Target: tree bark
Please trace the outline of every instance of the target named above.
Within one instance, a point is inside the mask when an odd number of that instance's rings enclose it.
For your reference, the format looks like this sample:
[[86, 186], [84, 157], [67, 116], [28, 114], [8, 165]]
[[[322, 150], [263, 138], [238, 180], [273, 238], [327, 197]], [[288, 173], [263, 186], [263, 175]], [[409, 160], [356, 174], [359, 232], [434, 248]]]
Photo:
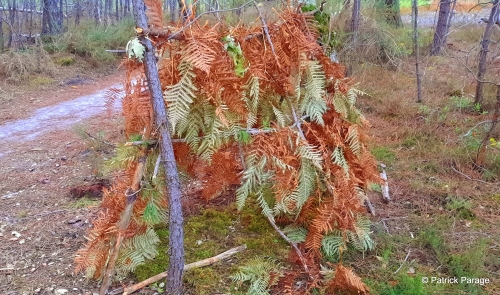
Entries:
[[492, 7], [488, 22], [485, 29], [481, 43], [481, 50], [479, 55], [478, 72], [476, 79], [477, 79], [477, 83], [474, 103], [481, 106], [483, 101], [483, 94], [482, 94], [484, 78], [486, 71], [487, 56], [490, 39], [492, 32], [494, 26], [498, 17], [499, 8], [499, 4], [500, 0], [495, 0], [493, 7]]
[[488, 142], [493, 136], [495, 129], [498, 124], [500, 120], [500, 84], [497, 85], [496, 102], [492, 119], [492, 124], [481, 143], [476, 156], [475, 164], [475, 168], [482, 168], [483, 165], [485, 160], [486, 154], [486, 146]]
[[[4, 43], [4, 39], [3, 24], [3, 20], [0, 16], [0, 54], [3, 53], [5, 44]], [[2, 14], [4, 13], [2, 12], [1, 12]]]
[[452, 0], [441, 0], [439, 6], [439, 14], [433, 41], [431, 48], [430, 55], [439, 55], [443, 46], [445, 44], [448, 32], [449, 25], [449, 21], [452, 21], [450, 16], [452, 12], [451, 9]]
[[417, 102], [422, 102], [421, 91], [421, 78], [419, 66], [419, 56], [418, 35], [418, 7], [417, 0], [412, 0], [412, 10], [413, 38], [414, 51], [415, 59], [416, 70], [417, 88]]
[[62, 28], [62, 11], [58, 7], [57, 0], [43, 0], [42, 30], [41, 33], [43, 35], [48, 35], [60, 33]]
[[356, 43], [357, 36], [359, 29], [360, 9], [360, 0], [354, 0], [353, 2], [352, 15], [350, 27], [350, 32], [352, 35], [353, 46], [355, 47]]
[[402, 20], [400, 10], [400, 1], [398, 0], [385, 0], [386, 12], [386, 22], [396, 27], [401, 27], [402, 25]]
[[[160, 134], [160, 155], [163, 161], [165, 173], [168, 199], [168, 204], [170, 212], [169, 217], [169, 254], [170, 262], [167, 279], [166, 290], [167, 294], [172, 295], [178, 295], [182, 294], [182, 281], [184, 265], [184, 244], [183, 219], [181, 203], [181, 192], [179, 178], [171, 139], [169, 131], [169, 123], [163, 98], [154, 49], [151, 41], [143, 35], [140, 39], [146, 48], [144, 59], [144, 65], [155, 116], [155, 122]], [[134, 11], [137, 27], [144, 28], [148, 28], [147, 18], [145, 12], [145, 5], [143, 0], [134, 0]]]
[[14, 31], [15, 15], [17, 14], [15, 13], [16, 7], [16, 0], [12, 0], [12, 5], [10, 1], [8, 1], [9, 13], [9, 18], [8, 33], [9, 31], [8, 42], [7, 46], [9, 49], [12, 45], [12, 44], [15, 32]]

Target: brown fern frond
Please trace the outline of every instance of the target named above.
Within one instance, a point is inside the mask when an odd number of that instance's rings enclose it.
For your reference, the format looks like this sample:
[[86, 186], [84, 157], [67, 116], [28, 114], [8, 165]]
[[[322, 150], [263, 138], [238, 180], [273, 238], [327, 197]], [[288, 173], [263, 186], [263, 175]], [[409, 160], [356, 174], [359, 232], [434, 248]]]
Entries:
[[146, 14], [148, 19], [148, 23], [150, 27], [155, 28], [161, 28], [163, 24], [163, 16], [162, 1], [160, 0], [145, 0], [144, 2], [146, 6]]
[[211, 71], [212, 63], [217, 55], [215, 48], [219, 47], [219, 50], [222, 46], [218, 38], [217, 40], [218, 35], [214, 28], [208, 30], [202, 34], [199, 33], [195, 35], [188, 36], [186, 37], [187, 41], [182, 49], [181, 53], [182, 57], [181, 60], [188, 62], [193, 65], [193, 67], [197, 68], [203, 71], [208, 75]]
[[352, 269], [345, 267], [341, 264], [337, 264], [335, 268], [335, 276], [327, 285], [327, 294], [335, 294], [336, 291], [348, 292], [348, 294], [370, 294], [369, 289], [355, 273]]

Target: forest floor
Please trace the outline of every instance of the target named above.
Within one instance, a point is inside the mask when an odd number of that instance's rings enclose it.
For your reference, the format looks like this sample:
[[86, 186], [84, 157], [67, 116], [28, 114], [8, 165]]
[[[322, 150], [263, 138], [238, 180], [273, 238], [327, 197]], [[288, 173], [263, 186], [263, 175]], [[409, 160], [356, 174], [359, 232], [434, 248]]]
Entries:
[[[372, 252], [353, 254], [344, 258], [344, 264], [353, 268], [372, 289], [373, 294], [500, 294], [500, 154], [493, 148], [488, 150], [488, 168], [481, 173], [471, 166], [484, 121], [491, 120], [495, 90], [487, 87], [484, 112], [477, 112], [471, 100], [475, 85], [474, 80], [460, 61], [471, 57], [469, 47], [480, 39], [480, 26], [473, 24], [449, 36], [447, 47], [442, 57], [424, 57], [424, 103], [415, 103], [414, 61], [410, 57], [392, 60], [392, 66], [382, 66], [370, 62], [360, 63], [353, 68], [360, 88], [371, 95], [359, 98], [358, 105], [372, 125], [368, 132], [371, 137], [370, 148], [377, 160], [387, 166], [392, 201], [386, 204], [376, 191], [369, 194], [377, 213], [372, 218], [375, 248]], [[118, 111], [108, 113], [103, 111], [70, 125], [52, 127], [34, 138], [18, 137], [14, 140], [2, 137], [0, 144], [0, 294], [91, 294], [98, 291], [98, 283], [84, 279], [84, 274], [74, 274], [73, 254], [86, 242], [84, 236], [97, 212], [98, 199], [86, 198], [76, 199], [70, 196], [70, 190], [101, 183], [100, 166], [102, 159], [112, 157], [113, 147], [106, 144], [123, 142], [122, 119]], [[38, 110], [93, 93], [123, 81], [124, 73], [115, 69], [98, 72], [84, 68], [60, 68], [50, 81], [34, 78], [18, 86], [0, 82], [0, 127], [32, 116]], [[234, 196], [225, 196], [206, 207], [222, 208], [223, 214], [206, 211], [196, 221], [188, 220], [190, 226], [213, 226], [217, 217], [230, 232], [219, 240], [209, 241], [216, 236], [207, 229], [203, 240], [197, 238], [187, 245], [186, 252], [199, 251], [193, 244], [230, 246], [228, 240], [237, 245], [243, 240], [230, 236], [239, 229], [231, 215], [236, 211], [228, 203]], [[227, 277], [235, 261], [213, 271], [206, 269], [185, 280], [190, 294], [238, 294]], [[462, 283], [456, 284], [421, 283], [423, 278], [459, 277], [489, 279], [487, 284]], [[266, 232], [266, 241], [255, 244], [253, 254], [268, 251], [271, 245], [286, 247], [277, 236]], [[256, 224], [257, 217], [244, 212], [240, 222], [247, 228], [255, 226], [254, 236], [263, 236]], [[498, 81], [499, 72], [492, 58], [489, 79]], [[122, 282], [130, 283], [135, 277]], [[69, 120], [77, 116], [68, 114]]]
[[[90, 137], [85, 132], [97, 137], [103, 132], [102, 138], [111, 142], [122, 141], [120, 112], [101, 112], [70, 125], [59, 122], [61, 126], [40, 126], [45, 129], [35, 137], [15, 133], [9, 138], [2, 138], [0, 152], [0, 228], [0, 294], [53, 294], [64, 289], [69, 290], [69, 294], [88, 294], [96, 289], [96, 283], [85, 279], [80, 275], [73, 275], [73, 258], [75, 253], [85, 242], [84, 236], [96, 211], [97, 201], [89, 199], [75, 200], [70, 197], [70, 189], [80, 186], [91, 185], [98, 182], [95, 171], [97, 157], [106, 157], [106, 150], [94, 151], [88, 141]], [[49, 84], [32, 86], [27, 83], [20, 85], [1, 84], [0, 91], [3, 95], [0, 105], [0, 126], [5, 126], [33, 116], [36, 111], [105, 89], [123, 81], [124, 75], [123, 71], [112, 70], [105, 73], [96, 73], [62, 68]], [[65, 120], [72, 121], [78, 114], [67, 114]]]

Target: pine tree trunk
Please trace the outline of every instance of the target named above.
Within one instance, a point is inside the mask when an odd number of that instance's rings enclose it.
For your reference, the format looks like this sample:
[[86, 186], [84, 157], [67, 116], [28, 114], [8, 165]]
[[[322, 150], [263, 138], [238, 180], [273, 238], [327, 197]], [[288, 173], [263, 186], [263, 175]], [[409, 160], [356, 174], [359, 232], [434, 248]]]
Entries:
[[451, 8], [452, 0], [441, 0], [439, 7], [439, 15], [437, 24], [431, 49], [430, 55], [439, 55], [442, 48], [445, 44], [448, 32], [449, 24], [448, 22], [451, 21]]
[[402, 25], [402, 20], [400, 10], [400, 1], [398, 0], [385, 0], [386, 12], [386, 22], [396, 27], [401, 27]]
[[422, 102], [421, 93], [421, 78], [419, 66], [419, 56], [418, 35], [418, 7], [417, 0], [412, 0], [412, 13], [413, 35], [413, 42], [414, 48], [415, 62], [416, 68], [417, 90], [417, 102]]
[[8, 37], [8, 42], [7, 46], [9, 49], [12, 45], [13, 40], [15, 32], [14, 31], [14, 27], [16, 12], [15, 14], [16, 6], [16, 0], [12, 0], [12, 5], [9, 1], [8, 3], [9, 13], [9, 20], [10, 24], [8, 27], [9, 36]]
[[[2, 16], [0, 15], [0, 54], [3, 53], [5, 44], [4, 43], [4, 39], [3, 24], [3, 20], [1, 18]], [[2, 14], [4, 13], [2, 12], [1, 12]]]
[[360, 8], [360, 0], [354, 0], [353, 2], [352, 15], [350, 27], [350, 32], [352, 35], [352, 37], [354, 48], [356, 44], [357, 35], [359, 30]]
[[477, 80], [475, 99], [474, 103], [481, 106], [483, 101], [483, 97], [482, 93], [484, 78], [486, 71], [487, 56], [492, 30], [497, 20], [498, 16], [499, 8], [499, 4], [500, 0], [495, 0], [493, 7], [492, 7], [488, 22], [485, 29], [481, 43], [481, 49], [479, 57]]
[[[170, 262], [167, 279], [166, 290], [167, 294], [172, 295], [182, 295], [182, 281], [184, 265], [184, 243], [183, 220], [181, 201], [181, 194], [179, 178], [171, 139], [169, 131], [169, 124], [164, 101], [156, 63], [156, 59], [151, 41], [145, 37], [141, 37], [141, 42], [145, 45], [146, 49], [144, 60], [144, 64], [150, 93], [151, 93], [155, 118], [155, 122], [160, 133], [160, 145], [161, 159], [163, 160], [166, 179], [166, 185], [168, 198], [169, 216], [169, 254]], [[145, 5], [143, 0], [136, 0], [133, 2], [137, 28], [148, 28], [147, 18], [145, 12]]]

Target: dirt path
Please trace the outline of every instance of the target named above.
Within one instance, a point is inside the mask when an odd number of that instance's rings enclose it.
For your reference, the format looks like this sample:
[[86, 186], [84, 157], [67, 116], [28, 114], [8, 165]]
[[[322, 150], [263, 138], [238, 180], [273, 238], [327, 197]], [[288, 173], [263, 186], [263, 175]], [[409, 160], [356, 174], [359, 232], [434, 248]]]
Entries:
[[106, 157], [106, 149], [87, 143], [78, 133], [100, 134], [105, 141], [115, 142], [121, 139], [120, 127], [121, 117], [118, 111], [107, 114], [102, 106], [102, 91], [96, 95], [88, 95], [118, 84], [123, 78], [123, 73], [118, 72], [114, 75], [95, 81], [88, 80], [77, 83], [62, 83], [40, 91], [12, 91], [16, 97], [13, 101], [3, 101], [0, 105], [0, 206], [0, 288], [0, 294], [64, 294], [90, 294], [97, 289], [95, 282], [87, 282], [81, 274], [73, 275], [73, 254], [83, 245], [85, 232], [95, 212], [95, 208], [86, 203], [69, 198], [69, 190], [77, 185], [89, 184], [95, 181], [95, 164], [98, 157]]

